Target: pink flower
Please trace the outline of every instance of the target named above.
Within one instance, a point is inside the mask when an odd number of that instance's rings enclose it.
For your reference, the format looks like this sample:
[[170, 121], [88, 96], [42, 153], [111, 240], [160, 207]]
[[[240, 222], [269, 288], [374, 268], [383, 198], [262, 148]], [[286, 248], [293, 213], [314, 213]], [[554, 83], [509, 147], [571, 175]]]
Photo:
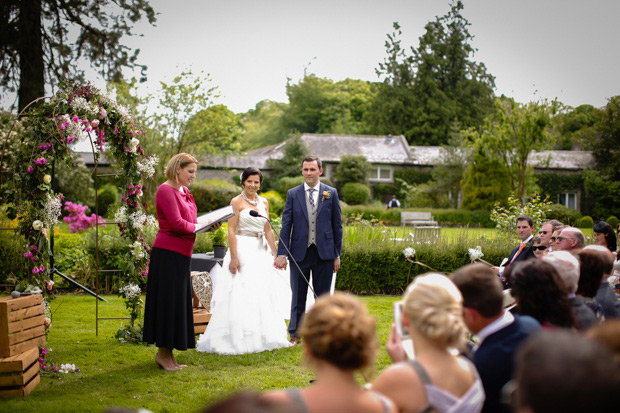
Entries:
[[86, 118], [82, 120], [82, 123], [85, 125], [89, 123], [88, 119]]
[[44, 370], [48, 369], [46, 368], [48, 367], [44, 364], [40, 367]]
[[104, 119], [106, 117], [107, 113], [105, 109], [103, 108], [101, 108], [101, 111], [99, 117], [100, 119]]
[[85, 132], [90, 132], [92, 130], [91, 127], [86, 127], [85, 130]]
[[49, 350], [45, 348], [43, 348], [41, 349], [41, 353], [44, 357], [48, 352]]
[[45, 271], [45, 267], [41, 265], [39, 268], [39, 272], [41, 272]]
[[37, 165], [43, 166], [47, 164], [47, 160], [43, 157], [39, 158], [33, 162]]
[[68, 139], [67, 137], [67, 143], [70, 143], [74, 141], [75, 140], [75, 136], [73, 135], [71, 135], [71, 137], [70, 135]]
[[78, 116], [74, 116], [72, 119], [72, 121], [77, 123], [77, 122], [81, 121], [80, 120]]
[[36, 268], [33, 268], [32, 272], [33, 274], [37, 274], [39, 272], [39, 268], [38, 267], [34, 267]]
[[52, 369], [50, 370], [55, 371], [57, 370], [57, 367], [54, 365], [52, 365]]
[[100, 121], [97, 119], [95, 119], [91, 121], [91, 125], [94, 129], [95, 128], [99, 125]]
[[34, 170], [35, 169], [31, 166], [30, 165], [27, 169], [28, 173], [32, 173]]
[[32, 252], [29, 251], [27, 252], [22, 255], [26, 258], [31, 258], [33, 256]]
[[60, 125], [60, 130], [65, 130], [66, 128], [66, 124], [64, 123]]

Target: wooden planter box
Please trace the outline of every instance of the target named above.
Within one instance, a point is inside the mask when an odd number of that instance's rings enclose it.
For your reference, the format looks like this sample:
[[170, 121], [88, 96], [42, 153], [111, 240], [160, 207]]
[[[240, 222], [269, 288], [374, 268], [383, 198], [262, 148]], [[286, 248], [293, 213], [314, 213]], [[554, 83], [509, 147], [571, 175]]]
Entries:
[[211, 318], [211, 314], [207, 312], [207, 310], [203, 308], [193, 308], [194, 330], [196, 334], [200, 334], [204, 332]]
[[7, 357], [20, 354], [30, 349], [39, 347], [45, 345], [44, 312], [42, 302], [42, 295], [38, 294], [34, 294], [17, 298], [5, 297], [0, 298], [0, 357]]
[[39, 348], [33, 348], [18, 355], [5, 358], [0, 358], [0, 397], [25, 397], [40, 383], [39, 368]]

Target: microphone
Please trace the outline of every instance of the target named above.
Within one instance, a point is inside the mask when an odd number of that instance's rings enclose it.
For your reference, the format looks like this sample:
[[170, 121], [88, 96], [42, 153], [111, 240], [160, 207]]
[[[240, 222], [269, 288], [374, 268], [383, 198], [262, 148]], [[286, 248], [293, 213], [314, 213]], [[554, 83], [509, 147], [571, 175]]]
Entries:
[[[308, 279], [303, 272], [296, 261], [294, 260], [290, 251], [284, 242], [280, 242], [284, 247], [289, 255], [290, 259], [295, 265], [315, 297], [315, 301], [318, 298], [313, 288]], [[275, 235], [276, 232], [269, 218], [265, 217], [255, 210], [250, 210], [249, 212], [250, 216], [266, 219]], [[279, 233], [278, 236], [279, 238]]]

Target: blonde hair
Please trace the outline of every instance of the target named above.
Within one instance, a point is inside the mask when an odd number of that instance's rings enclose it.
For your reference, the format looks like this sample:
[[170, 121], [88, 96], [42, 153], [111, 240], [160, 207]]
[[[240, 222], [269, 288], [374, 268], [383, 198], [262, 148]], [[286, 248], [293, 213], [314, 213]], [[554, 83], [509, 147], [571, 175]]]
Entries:
[[193, 163], [198, 164], [198, 161], [192, 156], [186, 153], [180, 153], [173, 156], [169, 161], [165, 169], [165, 174], [167, 178], [173, 181], [177, 182], [178, 175], [177, 172], [177, 168], [183, 169], [188, 165]]
[[299, 331], [314, 358], [326, 361], [335, 366], [344, 369], [363, 369], [368, 367], [373, 363], [377, 349], [374, 318], [370, 315], [365, 305], [353, 295], [346, 293], [336, 292], [333, 296], [325, 295], [319, 298], [309, 312], [305, 315]]
[[403, 309], [415, 330], [432, 341], [447, 348], [462, 349], [466, 342], [466, 327], [462, 315], [462, 305], [463, 299], [459, 290], [451, 280], [444, 275], [436, 273], [427, 273], [416, 277], [406, 290], [403, 301]]

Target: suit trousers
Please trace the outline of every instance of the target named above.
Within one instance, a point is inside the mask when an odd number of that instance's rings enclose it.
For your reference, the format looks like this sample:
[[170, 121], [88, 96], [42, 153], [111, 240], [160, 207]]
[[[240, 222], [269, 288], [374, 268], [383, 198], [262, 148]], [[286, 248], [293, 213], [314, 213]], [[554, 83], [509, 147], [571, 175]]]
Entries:
[[305, 276], [306, 279], [299, 273], [298, 267], [291, 263], [290, 268], [290, 281], [292, 293], [291, 314], [288, 330], [291, 337], [297, 337], [296, 332], [299, 326], [301, 319], [305, 312], [308, 286], [306, 280], [310, 280], [310, 273], [312, 270], [312, 285], [317, 297], [330, 291], [333, 274], [334, 259], [322, 260], [319, 256], [317, 248], [314, 244], [307, 248], [306, 254], [303, 260], [297, 263]]

